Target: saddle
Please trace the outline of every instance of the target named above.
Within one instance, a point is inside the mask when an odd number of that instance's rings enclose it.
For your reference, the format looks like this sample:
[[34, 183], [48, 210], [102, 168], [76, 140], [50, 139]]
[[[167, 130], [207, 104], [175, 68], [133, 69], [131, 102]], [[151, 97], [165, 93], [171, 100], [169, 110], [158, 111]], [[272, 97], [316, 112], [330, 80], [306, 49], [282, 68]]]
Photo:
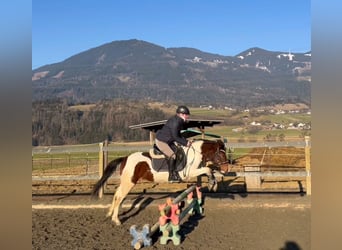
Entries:
[[[156, 144], [154, 144], [152, 148], [151, 148], [149, 152], [151, 156], [152, 160], [152, 167], [155, 171], [160, 172], [168, 172], [168, 168], [167, 159], [166, 155], [158, 148]], [[176, 146], [175, 148], [176, 162], [176, 171], [180, 171], [183, 170], [186, 164], [186, 156], [184, 151], [182, 147], [180, 146]]]
[[150, 149], [150, 154], [153, 160], [154, 159], [161, 159], [166, 157], [162, 151], [158, 148], [156, 144], [154, 144], [152, 149]]

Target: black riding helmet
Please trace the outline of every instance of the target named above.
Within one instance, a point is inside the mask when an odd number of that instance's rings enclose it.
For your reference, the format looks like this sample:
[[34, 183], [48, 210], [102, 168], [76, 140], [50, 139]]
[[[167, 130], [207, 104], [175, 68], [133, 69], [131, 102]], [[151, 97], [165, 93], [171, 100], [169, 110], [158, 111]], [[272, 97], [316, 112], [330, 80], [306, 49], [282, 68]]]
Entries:
[[179, 113], [184, 114], [190, 115], [190, 110], [185, 106], [178, 106], [177, 110], [176, 111], [177, 114], [181, 114]]

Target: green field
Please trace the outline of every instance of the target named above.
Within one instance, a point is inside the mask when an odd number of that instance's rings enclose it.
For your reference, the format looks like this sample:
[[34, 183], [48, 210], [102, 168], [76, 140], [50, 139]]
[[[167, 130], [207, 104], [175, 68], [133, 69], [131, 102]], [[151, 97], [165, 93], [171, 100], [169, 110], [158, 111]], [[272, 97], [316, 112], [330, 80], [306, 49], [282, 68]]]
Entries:
[[[42, 171], [54, 169], [65, 169], [74, 168], [82, 166], [87, 167], [93, 166], [97, 166], [99, 161], [99, 153], [93, 152], [73, 152], [71, 153], [40, 153], [32, 154], [32, 171]], [[109, 151], [108, 154], [108, 159], [110, 160], [126, 155], [130, 153], [129, 151]]]
[[[233, 126], [219, 125], [206, 128], [206, 132], [216, 134], [235, 141], [241, 139], [249, 141], [260, 140], [264, 140], [266, 137], [278, 140], [281, 138], [284, 140], [302, 139], [306, 135], [310, 135], [311, 131], [307, 129], [304, 130], [300, 129], [266, 129], [266, 126], [261, 126], [260, 131], [256, 129], [252, 131], [250, 123], [254, 121], [263, 124], [268, 124], [269, 127], [272, 124], [282, 124], [287, 127], [290, 123], [299, 124], [297, 123], [311, 124], [311, 115], [306, 113], [296, 113], [274, 114], [263, 112], [264, 113], [250, 112], [239, 112], [221, 109], [215, 109], [211, 110], [200, 108], [191, 108], [191, 118], [199, 118], [225, 120], [229, 119], [231, 120], [240, 121], [240, 125]], [[237, 128], [242, 128], [243, 130], [239, 132], [235, 132], [232, 130]]]
[[[302, 123], [309, 124], [312, 116], [306, 113], [282, 114], [277, 115], [268, 113], [246, 112], [239, 112], [222, 109], [214, 109], [210, 110], [202, 108], [198, 108], [190, 107], [191, 113], [191, 118], [214, 119], [222, 120], [225, 122], [228, 120], [240, 121], [240, 124], [235, 126], [221, 125], [206, 128], [205, 132], [221, 136], [231, 142], [249, 142], [269, 140], [277, 141], [284, 140], [304, 140], [304, 135], [311, 135], [311, 130], [289, 129], [276, 129], [272, 130], [268, 129], [263, 125], [261, 130], [250, 130], [250, 124], [252, 121], [259, 122], [263, 124], [271, 124], [276, 123], [286, 125], [290, 123]], [[73, 147], [82, 148], [79, 153], [38, 153], [32, 154], [32, 171], [37, 171], [55, 168], [71, 168], [83, 166], [87, 169], [89, 165], [98, 165], [99, 152], [89, 152], [85, 149], [88, 145], [69, 145], [68, 147]], [[133, 152], [129, 151], [130, 144], [122, 142], [121, 144], [128, 149], [125, 151], [108, 151], [108, 159], [111, 160], [119, 156], [126, 155]], [[236, 149], [232, 158], [236, 158], [248, 153], [251, 149]], [[240, 127], [243, 131], [235, 132], [232, 130]], [[135, 144], [141, 144], [140, 141]]]

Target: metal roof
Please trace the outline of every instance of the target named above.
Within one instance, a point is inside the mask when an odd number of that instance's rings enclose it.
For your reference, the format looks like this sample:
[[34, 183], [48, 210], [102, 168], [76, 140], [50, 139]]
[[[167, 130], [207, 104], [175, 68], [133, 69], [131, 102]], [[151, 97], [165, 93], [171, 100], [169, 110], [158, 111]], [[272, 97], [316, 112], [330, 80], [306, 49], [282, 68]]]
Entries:
[[221, 138], [221, 136], [215, 134], [209, 133], [205, 133], [203, 130], [201, 131], [196, 130], [192, 129], [186, 129], [188, 130], [183, 130], [181, 131], [181, 135], [186, 138], [188, 138], [200, 135], [205, 136], [207, 136], [217, 138]]
[[[189, 119], [186, 124], [186, 129], [189, 128], [198, 128], [203, 130], [206, 127], [213, 127], [214, 125], [219, 124], [223, 122], [223, 120], [217, 120], [197, 119]], [[137, 129], [140, 128], [148, 130], [152, 132], [155, 132], [162, 128], [164, 124], [165, 124], [167, 120], [160, 120], [162, 121], [157, 121], [153, 122], [134, 125], [129, 126], [129, 128], [133, 129]]]

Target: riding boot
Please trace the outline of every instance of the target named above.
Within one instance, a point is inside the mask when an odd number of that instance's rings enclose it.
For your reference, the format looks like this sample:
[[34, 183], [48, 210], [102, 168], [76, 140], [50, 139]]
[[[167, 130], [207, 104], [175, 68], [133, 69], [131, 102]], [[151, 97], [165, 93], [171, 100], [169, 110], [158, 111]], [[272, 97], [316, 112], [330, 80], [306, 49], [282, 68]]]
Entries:
[[169, 159], [167, 159], [168, 169], [169, 176], [168, 179], [169, 182], [172, 182], [173, 176], [173, 168], [171, 164], [171, 160]]
[[172, 183], [175, 182], [181, 182], [181, 179], [179, 175], [178, 174], [178, 173], [175, 168], [176, 168], [175, 163], [176, 165], [176, 160], [171, 157], [167, 162], [168, 164], [169, 172], [169, 176], [168, 181]]

